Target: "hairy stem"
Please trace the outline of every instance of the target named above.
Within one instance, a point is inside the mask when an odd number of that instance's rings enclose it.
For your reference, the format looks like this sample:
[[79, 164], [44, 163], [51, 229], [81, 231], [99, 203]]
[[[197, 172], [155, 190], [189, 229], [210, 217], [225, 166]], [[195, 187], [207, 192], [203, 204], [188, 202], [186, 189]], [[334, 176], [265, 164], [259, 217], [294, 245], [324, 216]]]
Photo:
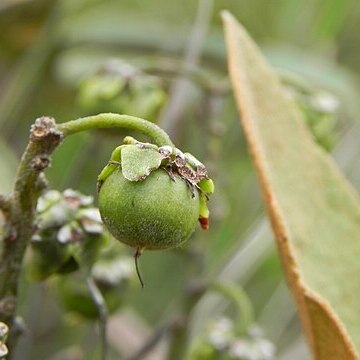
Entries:
[[15, 315], [17, 299], [18, 282], [25, 250], [35, 230], [35, 210], [38, 198], [46, 183], [40, 174], [50, 164], [50, 155], [60, 142], [63, 135], [56, 130], [55, 121], [50, 118], [44, 117], [36, 120], [35, 124], [31, 128], [29, 142], [20, 162], [16, 177], [13, 193], [10, 199], [10, 207], [4, 228], [5, 232], [3, 236], [0, 269], [0, 320], [6, 323], [10, 329], [10, 333], [8, 343], [10, 360], [12, 349], [15, 345], [15, 341], [19, 334], [16, 330], [15, 321]]
[[112, 113], [105, 113], [86, 117], [71, 121], [66, 122], [58, 125], [58, 130], [62, 132], [65, 137], [75, 133], [87, 130], [99, 128], [124, 128], [134, 130], [142, 133], [151, 138], [157, 146], [168, 145], [174, 147], [174, 145], [167, 134], [159, 127], [155, 124], [137, 117]]

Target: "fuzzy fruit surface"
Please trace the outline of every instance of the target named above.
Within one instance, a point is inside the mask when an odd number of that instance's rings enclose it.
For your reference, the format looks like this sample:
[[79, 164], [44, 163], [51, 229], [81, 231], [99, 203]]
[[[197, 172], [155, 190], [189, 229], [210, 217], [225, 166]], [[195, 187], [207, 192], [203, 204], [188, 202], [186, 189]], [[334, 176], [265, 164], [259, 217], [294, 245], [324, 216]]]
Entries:
[[153, 172], [143, 181], [134, 182], [126, 180], [120, 169], [113, 172], [102, 185], [99, 194], [99, 210], [104, 223], [115, 238], [130, 246], [148, 250], [165, 249], [179, 246], [187, 240], [196, 227], [199, 214], [199, 196], [196, 191], [194, 199], [185, 181], [177, 177], [174, 182], [162, 168]]

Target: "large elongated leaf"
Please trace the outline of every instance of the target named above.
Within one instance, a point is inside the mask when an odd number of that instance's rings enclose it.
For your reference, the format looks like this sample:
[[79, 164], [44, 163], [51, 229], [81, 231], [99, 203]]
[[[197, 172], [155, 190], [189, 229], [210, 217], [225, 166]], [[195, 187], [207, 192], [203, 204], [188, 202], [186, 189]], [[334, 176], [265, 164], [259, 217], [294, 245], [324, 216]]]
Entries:
[[304, 330], [315, 359], [358, 359], [360, 351], [360, 202], [358, 196], [337, 168], [330, 157], [315, 144], [297, 107], [284, 91], [276, 75], [266, 62], [258, 49], [246, 32], [229, 13], [223, 13], [228, 51], [230, 75], [249, 146], [260, 180], [266, 204], [287, 278], [296, 300]]

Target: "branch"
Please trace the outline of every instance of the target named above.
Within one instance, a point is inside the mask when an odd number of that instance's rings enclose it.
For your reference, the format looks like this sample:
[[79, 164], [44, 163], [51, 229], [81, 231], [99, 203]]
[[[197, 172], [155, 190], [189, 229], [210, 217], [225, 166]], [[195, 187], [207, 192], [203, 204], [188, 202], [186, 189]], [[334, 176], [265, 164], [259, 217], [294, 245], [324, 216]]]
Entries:
[[170, 321], [166, 324], [162, 326], [155, 330], [155, 331], [137, 352], [126, 360], [140, 360], [144, 358], [166, 335], [173, 332], [174, 330], [178, 325], [178, 319], [173, 319], [175, 320]]
[[25, 250], [35, 230], [34, 221], [36, 203], [44, 184], [41, 179], [40, 174], [50, 163], [50, 155], [60, 142], [62, 138], [62, 134], [56, 129], [55, 122], [52, 118], [43, 117], [36, 120], [34, 125], [31, 128], [29, 142], [27, 147], [21, 159], [18, 169], [13, 194], [9, 201], [11, 201], [9, 207], [11, 211], [7, 220], [7, 233], [3, 239], [1, 260], [0, 267], [0, 321], [4, 322], [10, 327], [9, 345], [13, 343], [12, 338], [15, 337], [14, 327], [15, 314], [17, 299], [18, 282]]

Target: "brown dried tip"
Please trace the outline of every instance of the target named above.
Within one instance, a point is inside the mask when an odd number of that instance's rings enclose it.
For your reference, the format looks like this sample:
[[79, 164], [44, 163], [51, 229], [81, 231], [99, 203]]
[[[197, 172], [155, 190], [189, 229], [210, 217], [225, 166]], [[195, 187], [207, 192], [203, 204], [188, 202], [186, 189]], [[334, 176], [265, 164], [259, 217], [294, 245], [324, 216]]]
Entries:
[[209, 229], [209, 218], [200, 216], [199, 219], [200, 224], [202, 229], [206, 230]]
[[55, 131], [56, 128], [54, 119], [50, 117], [44, 117], [46, 116], [36, 119], [35, 123], [31, 126], [31, 135], [34, 139], [41, 138], [48, 135], [50, 131]]

